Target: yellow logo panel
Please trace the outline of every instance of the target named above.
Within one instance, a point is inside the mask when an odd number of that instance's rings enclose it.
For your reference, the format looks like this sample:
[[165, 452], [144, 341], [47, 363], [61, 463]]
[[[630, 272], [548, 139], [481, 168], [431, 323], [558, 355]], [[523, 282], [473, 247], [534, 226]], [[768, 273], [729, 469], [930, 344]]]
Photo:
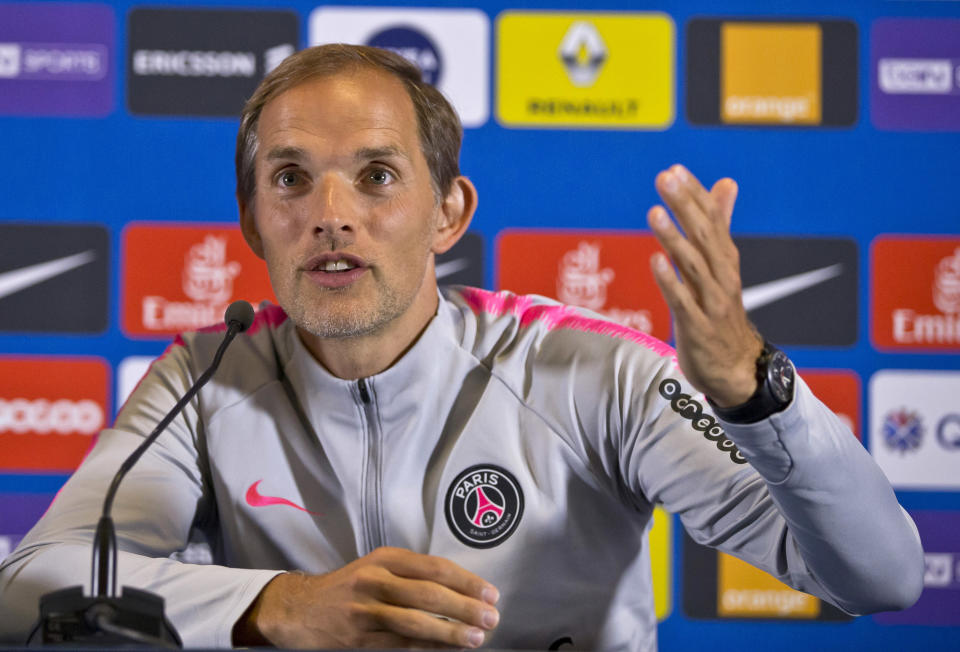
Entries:
[[661, 508], [656, 506], [653, 515], [653, 524], [648, 536], [650, 552], [655, 609], [655, 614], [658, 621], [663, 621], [672, 611], [672, 522], [670, 514]]
[[507, 11], [498, 16], [497, 79], [497, 117], [504, 126], [531, 127], [642, 128], [665, 129], [673, 123], [675, 112], [675, 26], [670, 16], [659, 13], [567, 13]]
[[739, 559], [723, 553], [718, 553], [718, 594], [717, 612], [719, 616], [796, 618], [816, 618], [820, 613], [820, 602], [818, 598], [792, 589], [773, 577]]
[[721, 115], [724, 123], [817, 125], [821, 122], [822, 89], [821, 72], [822, 35], [820, 24], [746, 23], [723, 23], [721, 30]]

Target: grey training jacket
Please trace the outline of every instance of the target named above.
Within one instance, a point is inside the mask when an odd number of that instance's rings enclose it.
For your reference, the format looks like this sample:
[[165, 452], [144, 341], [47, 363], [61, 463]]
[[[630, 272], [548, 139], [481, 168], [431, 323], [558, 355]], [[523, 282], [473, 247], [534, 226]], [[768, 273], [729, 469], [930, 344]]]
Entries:
[[[916, 600], [922, 587], [923, 554], [915, 528], [882, 473], [850, 431], [799, 381], [794, 401], [782, 412], [751, 426], [719, 423], [682, 376], [671, 348], [648, 336], [543, 298], [454, 287], [443, 290], [437, 314], [412, 348], [389, 370], [357, 382], [333, 377], [309, 355], [283, 311], [273, 305], [260, 310], [252, 328], [232, 345], [215, 377], [134, 468], [121, 487], [114, 508], [120, 549], [119, 584], [145, 588], [166, 598], [167, 614], [188, 647], [228, 647], [233, 624], [277, 571], [328, 572], [385, 545], [446, 557], [495, 584], [501, 592], [501, 623], [487, 642], [490, 647], [544, 650], [566, 636], [578, 650], [655, 650], [656, 631], [646, 535], [655, 503], [678, 515], [694, 540], [726, 551], [853, 614], [904, 607]], [[75, 584], [89, 585], [90, 543], [107, 485], [120, 464], [210, 363], [223, 329], [208, 329], [179, 337], [148, 373], [45, 515], [0, 567], [0, 642], [20, 643], [29, 632], [41, 593]], [[213, 564], [186, 563], [191, 541], [208, 543]]]

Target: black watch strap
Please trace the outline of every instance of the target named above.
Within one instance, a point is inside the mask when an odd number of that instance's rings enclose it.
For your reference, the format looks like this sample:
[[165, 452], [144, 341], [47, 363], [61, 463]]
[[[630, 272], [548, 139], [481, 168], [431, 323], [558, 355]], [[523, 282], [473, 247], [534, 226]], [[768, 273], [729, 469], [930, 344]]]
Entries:
[[717, 417], [729, 423], [747, 424], [758, 422], [786, 408], [794, 396], [795, 371], [791, 362], [784, 353], [764, 340], [764, 346], [756, 362], [757, 388], [754, 394], [744, 403], [729, 407], [719, 407], [708, 398], [707, 399]]

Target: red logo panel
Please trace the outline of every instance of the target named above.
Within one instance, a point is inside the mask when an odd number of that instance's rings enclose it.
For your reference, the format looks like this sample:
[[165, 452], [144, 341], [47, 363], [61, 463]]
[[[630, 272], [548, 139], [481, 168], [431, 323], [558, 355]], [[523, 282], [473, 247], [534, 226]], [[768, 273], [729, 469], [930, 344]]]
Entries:
[[943, 350], [960, 350], [960, 239], [931, 237], [915, 238], [892, 236], [880, 236], [873, 241], [871, 255], [871, 304], [872, 308], [871, 337], [875, 346], [880, 349]]
[[861, 403], [861, 385], [859, 377], [853, 370], [808, 370], [804, 369], [797, 371], [816, 396], [832, 411], [845, 422], [858, 439], [862, 440], [860, 407]]
[[181, 332], [221, 323], [225, 309], [233, 300], [244, 299], [256, 305], [265, 299], [275, 301], [265, 265], [248, 247], [238, 226], [225, 225], [167, 224], [132, 224], [125, 229], [123, 236], [122, 328], [126, 335], [167, 336]]
[[34, 358], [4, 357], [0, 360], [0, 471], [73, 471], [83, 458], [98, 433], [106, 426], [109, 368], [105, 361], [92, 358]]
[[594, 310], [613, 320], [666, 341], [671, 333], [669, 310], [659, 291], [649, 266], [650, 256], [662, 248], [652, 234], [629, 233], [520, 231], [511, 230], [498, 237], [498, 287], [520, 294], [538, 294], [557, 299], [564, 303]]

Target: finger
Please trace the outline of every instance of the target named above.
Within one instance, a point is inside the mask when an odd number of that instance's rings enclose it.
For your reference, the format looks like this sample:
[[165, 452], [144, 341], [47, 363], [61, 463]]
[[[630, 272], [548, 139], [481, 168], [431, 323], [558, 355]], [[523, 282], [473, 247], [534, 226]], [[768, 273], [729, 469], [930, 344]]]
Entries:
[[738, 194], [738, 186], [734, 180], [729, 178], [724, 178], [717, 181], [711, 189], [710, 194], [715, 200], [718, 218], [728, 231], [731, 224], [733, 211]]
[[669, 169], [677, 178], [684, 189], [688, 192], [704, 214], [710, 217], [714, 205], [714, 201], [709, 192], [702, 184], [698, 178], [684, 166], [680, 164], [673, 164]]
[[684, 181], [677, 173], [675, 168], [659, 173], [655, 181], [656, 188], [688, 239], [706, 255], [715, 233], [715, 228], [705, 209], [695, 196], [695, 191], [691, 190], [689, 183]]
[[413, 579], [428, 580], [441, 584], [459, 593], [494, 605], [499, 599], [499, 591], [490, 583], [449, 560], [439, 557], [421, 554], [398, 548], [381, 548], [374, 552], [382, 555], [384, 566], [397, 576]]
[[394, 576], [393, 580], [384, 582], [379, 598], [384, 602], [397, 606], [414, 608], [460, 621], [466, 624], [492, 630], [499, 623], [499, 614], [496, 609], [482, 601], [465, 596], [433, 581], [423, 580], [413, 580]]
[[380, 627], [396, 634], [413, 639], [443, 643], [448, 645], [473, 648], [481, 646], [485, 639], [485, 632], [479, 628], [447, 620], [418, 610], [389, 605], [380, 605], [376, 610], [375, 615]]
[[[711, 267], [702, 254], [678, 231], [662, 207], [654, 206], [648, 213], [648, 224], [672, 261], [676, 264], [681, 276], [702, 306], [709, 304], [709, 298], [722, 289], [713, 278]], [[673, 270], [669, 269], [672, 280], [676, 281]]]
[[697, 330], [707, 323], [706, 316], [691, 293], [678, 279], [667, 257], [660, 252], [651, 257], [651, 268], [656, 282], [674, 317], [676, 322], [690, 323]]

